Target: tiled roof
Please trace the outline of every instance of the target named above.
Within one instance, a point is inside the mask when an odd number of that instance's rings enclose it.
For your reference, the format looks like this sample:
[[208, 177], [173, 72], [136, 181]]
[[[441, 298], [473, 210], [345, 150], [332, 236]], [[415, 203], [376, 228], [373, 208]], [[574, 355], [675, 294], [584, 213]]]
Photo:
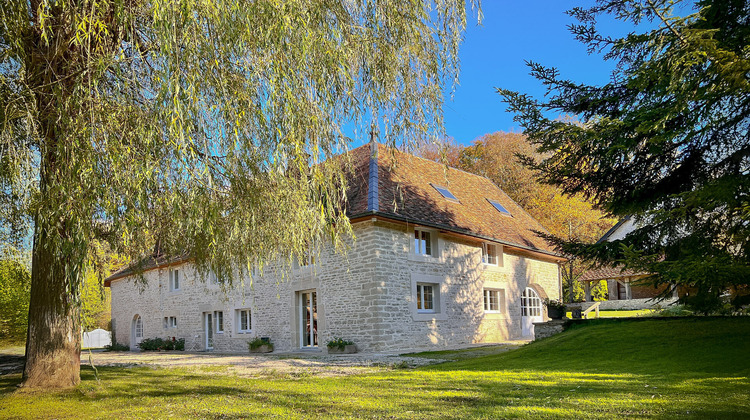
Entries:
[[621, 266], [605, 266], [587, 271], [581, 276], [580, 281], [593, 281], [613, 279], [646, 275], [646, 273], [639, 272], [627, 269], [623, 270]]
[[164, 255], [151, 255], [145, 258], [144, 258], [134, 265], [130, 265], [126, 266], [107, 277], [104, 282], [104, 286], [108, 287], [113, 279], [114, 280], [130, 276], [135, 274], [138, 272], [144, 272], [155, 268], [168, 266], [183, 262], [187, 259], [185, 256], [172, 257], [168, 257]]
[[[348, 215], [352, 218], [362, 215], [374, 214], [438, 228], [496, 241], [510, 246], [557, 255], [546, 241], [537, 235], [535, 231], [546, 232], [543, 226], [534, 219], [496, 185], [486, 178], [376, 144], [371, 143], [351, 151], [354, 170], [350, 182]], [[433, 186], [445, 187], [457, 198], [458, 202], [444, 198]], [[362, 161], [372, 156], [377, 165], [377, 176], [373, 178], [368, 164]], [[497, 201], [510, 212], [511, 216], [501, 214], [488, 200]], [[377, 210], [368, 205], [367, 197], [373, 195], [374, 190], [377, 195]], [[372, 185], [375, 178], [378, 184]]]
[[[349, 175], [347, 198], [347, 215], [351, 218], [374, 215], [455, 232], [516, 247], [560, 257], [545, 240], [536, 235], [535, 231], [546, 232], [543, 226], [536, 221], [489, 179], [395, 150], [376, 143], [370, 143], [350, 151], [352, 170]], [[152, 256], [141, 261], [139, 267], [126, 267], [107, 278], [105, 286], [115, 279], [126, 277], [135, 273], [184, 261], [184, 257], [169, 258]], [[433, 186], [445, 187], [453, 193], [459, 202], [444, 198]], [[501, 214], [488, 200], [499, 202], [512, 216]]]

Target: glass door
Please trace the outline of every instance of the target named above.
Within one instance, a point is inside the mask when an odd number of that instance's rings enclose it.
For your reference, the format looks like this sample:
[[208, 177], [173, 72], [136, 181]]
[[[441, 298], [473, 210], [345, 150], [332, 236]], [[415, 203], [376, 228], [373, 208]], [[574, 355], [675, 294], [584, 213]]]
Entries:
[[317, 297], [316, 291], [311, 291], [300, 292], [299, 297], [300, 295], [301, 310], [300, 314], [301, 336], [301, 348], [310, 348], [318, 346], [317, 323]]
[[213, 317], [212, 313], [208, 312], [209, 313], [204, 313], [204, 317], [205, 333], [206, 340], [205, 344], [206, 350], [211, 350], [214, 348], [213, 337], [214, 332], [213, 329]]

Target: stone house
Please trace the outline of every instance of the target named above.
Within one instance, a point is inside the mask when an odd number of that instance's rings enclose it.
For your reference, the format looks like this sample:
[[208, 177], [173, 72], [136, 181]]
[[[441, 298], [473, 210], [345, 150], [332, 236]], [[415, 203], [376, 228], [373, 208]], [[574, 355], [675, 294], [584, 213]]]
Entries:
[[545, 319], [543, 298], [558, 299], [562, 291], [558, 263], [564, 260], [534, 233], [545, 229], [488, 179], [372, 143], [350, 151], [354, 169], [349, 173], [348, 212], [356, 239], [349, 239], [349, 252], [339, 254], [322, 245], [305, 261], [294, 263], [288, 276], [282, 280], [270, 266], [250, 284], [225, 291], [212, 277], [201, 278], [186, 260], [154, 256], [142, 262], [146, 286], [135, 285], [133, 269], [125, 268], [104, 281], [112, 293], [112, 322], [116, 341], [134, 347], [142, 338], [165, 337], [186, 338], [186, 350], [247, 351], [247, 342], [254, 337], [269, 337], [277, 351], [326, 349], [325, 343], [336, 336], [355, 342], [360, 351], [396, 351], [428, 349], [533, 336], [533, 322]]

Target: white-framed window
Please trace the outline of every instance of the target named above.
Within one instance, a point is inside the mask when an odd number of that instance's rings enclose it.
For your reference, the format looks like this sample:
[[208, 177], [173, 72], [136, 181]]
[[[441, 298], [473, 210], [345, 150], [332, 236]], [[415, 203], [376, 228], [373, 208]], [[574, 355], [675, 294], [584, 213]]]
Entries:
[[169, 272], [169, 285], [170, 291], [175, 291], [180, 290], [180, 271], [177, 269], [170, 269]]
[[439, 299], [439, 285], [432, 283], [417, 283], [416, 291], [417, 295], [417, 313], [435, 313]]
[[414, 252], [416, 255], [429, 256], [435, 256], [435, 252], [432, 239], [433, 232], [432, 232], [416, 228], [414, 230]]
[[214, 311], [214, 317], [216, 325], [215, 331], [219, 334], [224, 332], [224, 326], [223, 311]]
[[177, 318], [173, 316], [169, 316], [171, 317], [164, 317], [164, 327], [165, 329], [170, 328], [177, 328]]
[[236, 317], [237, 333], [250, 333], [252, 330], [252, 318], [250, 309], [240, 309], [236, 311]]
[[483, 293], [484, 311], [488, 313], [497, 313], [501, 312], [501, 304], [504, 294], [502, 290], [498, 289], [492, 289], [484, 288]]
[[486, 265], [498, 265], [500, 253], [498, 251], [498, 246], [493, 244], [487, 243], [482, 243], [482, 263]]
[[208, 281], [210, 285], [218, 285], [219, 283], [218, 277], [217, 277], [216, 273], [212, 270], [210, 270], [208, 276]]

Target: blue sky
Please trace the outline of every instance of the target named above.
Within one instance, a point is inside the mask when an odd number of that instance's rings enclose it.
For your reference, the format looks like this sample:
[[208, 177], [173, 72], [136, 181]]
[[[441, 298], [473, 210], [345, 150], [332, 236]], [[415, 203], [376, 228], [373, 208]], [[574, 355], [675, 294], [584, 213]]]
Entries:
[[[592, 1], [547, 0], [512, 1], [508, 0], [484, 0], [482, 7], [484, 19], [481, 25], [477, 25], [476, 15], [469, 18], [465, 40], [460, 49], [461, 71], [459, 76], [460, 84], [455, 91], [453, 100], [446, 99], [444, 108], [446, 133], [458, 143], [467, 144], [484, 134], [499, 131], [521, 131], [519, 125], [512, 120], [513, 115], [505, 111], [505, 107], [494, 88], [499, 87], [522, 92], [541, 98], [545, 92], [541, 83], [529, 75], [529, 69], [525, 64], [526, 59], [559, 68], [562, 77], [589, 84], [605, 84], [609, 79], [615, 63], [604, 61], [601, 55], [588, 55], [585, 45], [575, 40], [566, 26], [578, 22], [564, 12], [576, 6], [584, 6]], [[623, 35], [635, 29], [632, 25], [610, 19], [601, 19], [598, 26], [602, 32], [613, 35]]]

